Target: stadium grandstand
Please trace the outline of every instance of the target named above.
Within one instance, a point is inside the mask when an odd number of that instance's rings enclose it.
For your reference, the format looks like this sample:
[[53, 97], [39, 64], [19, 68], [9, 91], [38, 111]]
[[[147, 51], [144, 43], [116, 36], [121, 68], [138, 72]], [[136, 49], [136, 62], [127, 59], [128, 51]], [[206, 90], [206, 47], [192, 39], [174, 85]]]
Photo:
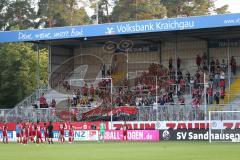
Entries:
[[209, 111], [236, 111], [240, 109], [240, 85], [239, 58], [240, 48], [240, 14], [225, 14], [219, 15], [178, 18], [102, 24], [96, 25], [77, 26], [32, 30], [25, 30], [5, 32], [0, 32], [0, 43], [15, 42], [22, 42], [33, 43], [38, 47], [47, 47], [49, 54], [49, 83], [47, 87], [39, 86], [33, 94], [26, 98], [12, 109], [0, 111], [0, 120], [9, 122], [30, 120], [35, 121], [91, 121], [107, 120], [112, 121], [122, 120], [135, 121], [184, 121], [207, 120]]

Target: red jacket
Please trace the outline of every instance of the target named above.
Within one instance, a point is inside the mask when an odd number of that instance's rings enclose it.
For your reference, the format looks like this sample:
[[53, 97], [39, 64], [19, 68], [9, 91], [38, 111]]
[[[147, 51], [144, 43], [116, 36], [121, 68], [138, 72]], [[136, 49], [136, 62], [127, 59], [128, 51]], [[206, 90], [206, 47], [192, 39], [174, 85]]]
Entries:
[[46, 98], [43, 96], [41, 96], [39, 100], [40, 102], [40, 104], [46, 104]]

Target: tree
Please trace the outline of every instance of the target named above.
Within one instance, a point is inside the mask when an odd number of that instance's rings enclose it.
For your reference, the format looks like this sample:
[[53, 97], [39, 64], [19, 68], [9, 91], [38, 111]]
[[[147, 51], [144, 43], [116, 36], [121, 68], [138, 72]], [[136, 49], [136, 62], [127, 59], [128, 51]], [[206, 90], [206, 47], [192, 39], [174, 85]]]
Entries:
[[[0, 46], [0, 76], [0, 108], [12, 107], [19, 102], [24, 98], [29, 95], [36, 89], [37, 85], [37, 55], [33, 48], [33, 44], [23, 43], [10, 43], [8, 44], [4, 44]], [[47, 69], [48, 59], [46, 50], [42, 49], [44, 50], [40, 50], [40, 74], [41, 72], [40, 79], [40, 85], [46, 85], [48, 76], [47, 75]]]
[[228, 7], [230, 6], [227, 5], [225, 5], [219, 8], [216, 8], [214, 11], [218, 14], [231, 13], [228, 11]]
[[216, 9], [215, 4], [214, 5], [215, 0], [161, 0], [162, 4], [167, 8], [167, 17], [178, 17], [191, 16], [208, 15], [214, 13], [226, 13], [227, 9], [228, 9], [228, 5], [226, 5], [222, 7]]
[[83, 7], [79, 7], [78, 2], [77, 0], [64, 0], [64, 4], [65, 4], [63, 8], [63, 12], [62, 16], [65, 22], [65, 25], [75, 25], [88, 24], [90, 21], [90, 19], [85, 10]]
[[48, 84], [48, 63], [49, 65], [48, 59], [49, 61], [48, 57], [49, 59], [48, 55], [48, 51], [45, 49], [41, 49], [40, 51], [39, 62], [40, 60], [39, 68], [40, 76], [39, 74], [40, 82], [40, 87], [45, 86], [49, 85]]
[[[94, 15], [90, 18], [94, 19], [92, 20], [98, 23], [107, 23], [111, 22], [110, 15], [111, 15], [110, 11], [113, 6], [113, 0], [90, 0], [84, 5], [89, 5], [94, 11]], [[97, 16], [98, 14], [98, 18], [97, 20]]]
[[6, 22], [4, 20], [5, 15], [6, 11], [5, 13], [4, 10], [6, 7], [8, 3], [7, 2], [9, 1], [5, 0], [1, 0], [0, 3], [0, 30], [3, 30], [6, 24]]
[[56, 27], [68, 25], [74, 25], [87, 24], [91, 21], [87, 14], [84, 8], [78, 6], [78, 0], [40, 0], [38, 3], [39, 8], [37, 13], [39, 20], [38, 26], [43, 25], [43, 27]]
[[[36, 76], [37, 72], [36, 65], [37, 67], [37, 58], [36, 53], [32, 44], [22, 43], [8, 43], [0, 45], [0, 107], [13, 107], [17, 103], [27, 96], [31, 94], [36, 88], [37, 82]], [[0, 24], [1, 30], [14, 30], [33, 28], [35, 23], [36, 15], [30, 0], [0, 0], [0, 14], [1, 22]], [[40, 50], [40, 85], [42, 86], [47, 84], [48, 76], [47, 67], [48, 69], [48, 56], [46, 50]]]
[[16, 28], [18, 29], [22, 29], [33, 28], [34, 26], [34, 21], [36, 17], [36, 14], [33, 8], [32, 8], [29, 0], [18, 0], [14, 1], [11, 1], [5, 5], [4, 10], [6, 10], [3, 17], [4, 25], [5, 30], [11, 30]]
[[157, 0], [137, 0], [131, 1], [121, 0], [117, 0], [113, 9], [112, 15], [112, 19], [114, 22], [123, 21], [143, 20], [150, 19], [162, 18], [166, 16], [166, 8], [162, 5], [161, 1]]

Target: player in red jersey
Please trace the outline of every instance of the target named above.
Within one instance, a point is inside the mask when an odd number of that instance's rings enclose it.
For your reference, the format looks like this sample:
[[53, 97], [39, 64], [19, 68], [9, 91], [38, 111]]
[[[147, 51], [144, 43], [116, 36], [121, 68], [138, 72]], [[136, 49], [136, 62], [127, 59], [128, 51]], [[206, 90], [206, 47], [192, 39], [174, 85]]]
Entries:
[[22, 122], [21, 126], [22, 124], [21, 134], [22, 138], [22, 142], [20, 143], [24, 144], [24, 137], [25, 125], [26, 127], [25, 123]]
[[22, 142], [25, 146], [28, 142], [28, 137], [29, 135], [28, 130], [28, 126], [29, 125], [25, 124], [22, 129], [22, 136], [23, 140], [22, 138]]
[[42, 137], [41, 128], [40, 124], [38, 122], [36, 130], [36, 143], [39, 144], [40, 142], [43, 143]]
[[30, 127], [31, 127], [30, 123], [26, 123], [25, 127], [26, 125], [26, 145], [29, 141], [31, 132], [30, 131]]
[[72, 143], [74, 140], [74, 129], [73, 125], [70, 125], [69, 134], [69, 143]]
[[48, 142], [48, 136], [47, 129], [47, 125], [48, 124], [44, 123], [43, 132], [44, 130], [44, 138], [45, 142]]
[[59, 137], [59, 141], [61, 142], [65, 142], [64, 132], [65, 128], [65, 125], [64, 124], [60, 124]]
[[126, 122], [126, 120], [123, 125], [123, 141], [127, 141], [128, 139], [127, 132], [128, 128]]
[[7, 129], [8, 131], [7, 124], [6, 122], [3, 126], [3, 143], [6, 144], [8, 143], [8, 136]]
[[31, 124], [29, 132], [30, 134], [30, 141], [34, 143], [36, 142], [36, 132], [37, 128], [34, 124], [33, 122], [32, 125]]
[[33, 139], [32, 132], [34, 129], [34, 128], [33, 124], [29, 123], [26, 123], [26, 125], [28, 132], [29, 135], [28, 136], [29, 139], [28, 140], [32, 142], [33, 142]]

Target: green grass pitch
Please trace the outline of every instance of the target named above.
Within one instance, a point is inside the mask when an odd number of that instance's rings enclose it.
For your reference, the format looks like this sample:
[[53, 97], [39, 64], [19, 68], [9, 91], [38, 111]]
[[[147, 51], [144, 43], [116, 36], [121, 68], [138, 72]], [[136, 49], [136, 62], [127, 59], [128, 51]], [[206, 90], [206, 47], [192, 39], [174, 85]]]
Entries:
[[106, 142], [102, 143], [94, 142], [77, 142], [73, 144], [69, 144], [67, 143], [63, 144], [57, 143], [53, 144], [41, 144], [38, 146], [35, 144], [29, 144], [25, 146], [19, 144], [13, 143], [7, 144], [0, 144], [0, 159], [3, 160], [240, 160], [240, 143], [214, 143], [210, 144], [207, 142], [165, 142], [160, 142], [153, 143], [147, 142], [129, 142], [125, 143], [119, 142]]

